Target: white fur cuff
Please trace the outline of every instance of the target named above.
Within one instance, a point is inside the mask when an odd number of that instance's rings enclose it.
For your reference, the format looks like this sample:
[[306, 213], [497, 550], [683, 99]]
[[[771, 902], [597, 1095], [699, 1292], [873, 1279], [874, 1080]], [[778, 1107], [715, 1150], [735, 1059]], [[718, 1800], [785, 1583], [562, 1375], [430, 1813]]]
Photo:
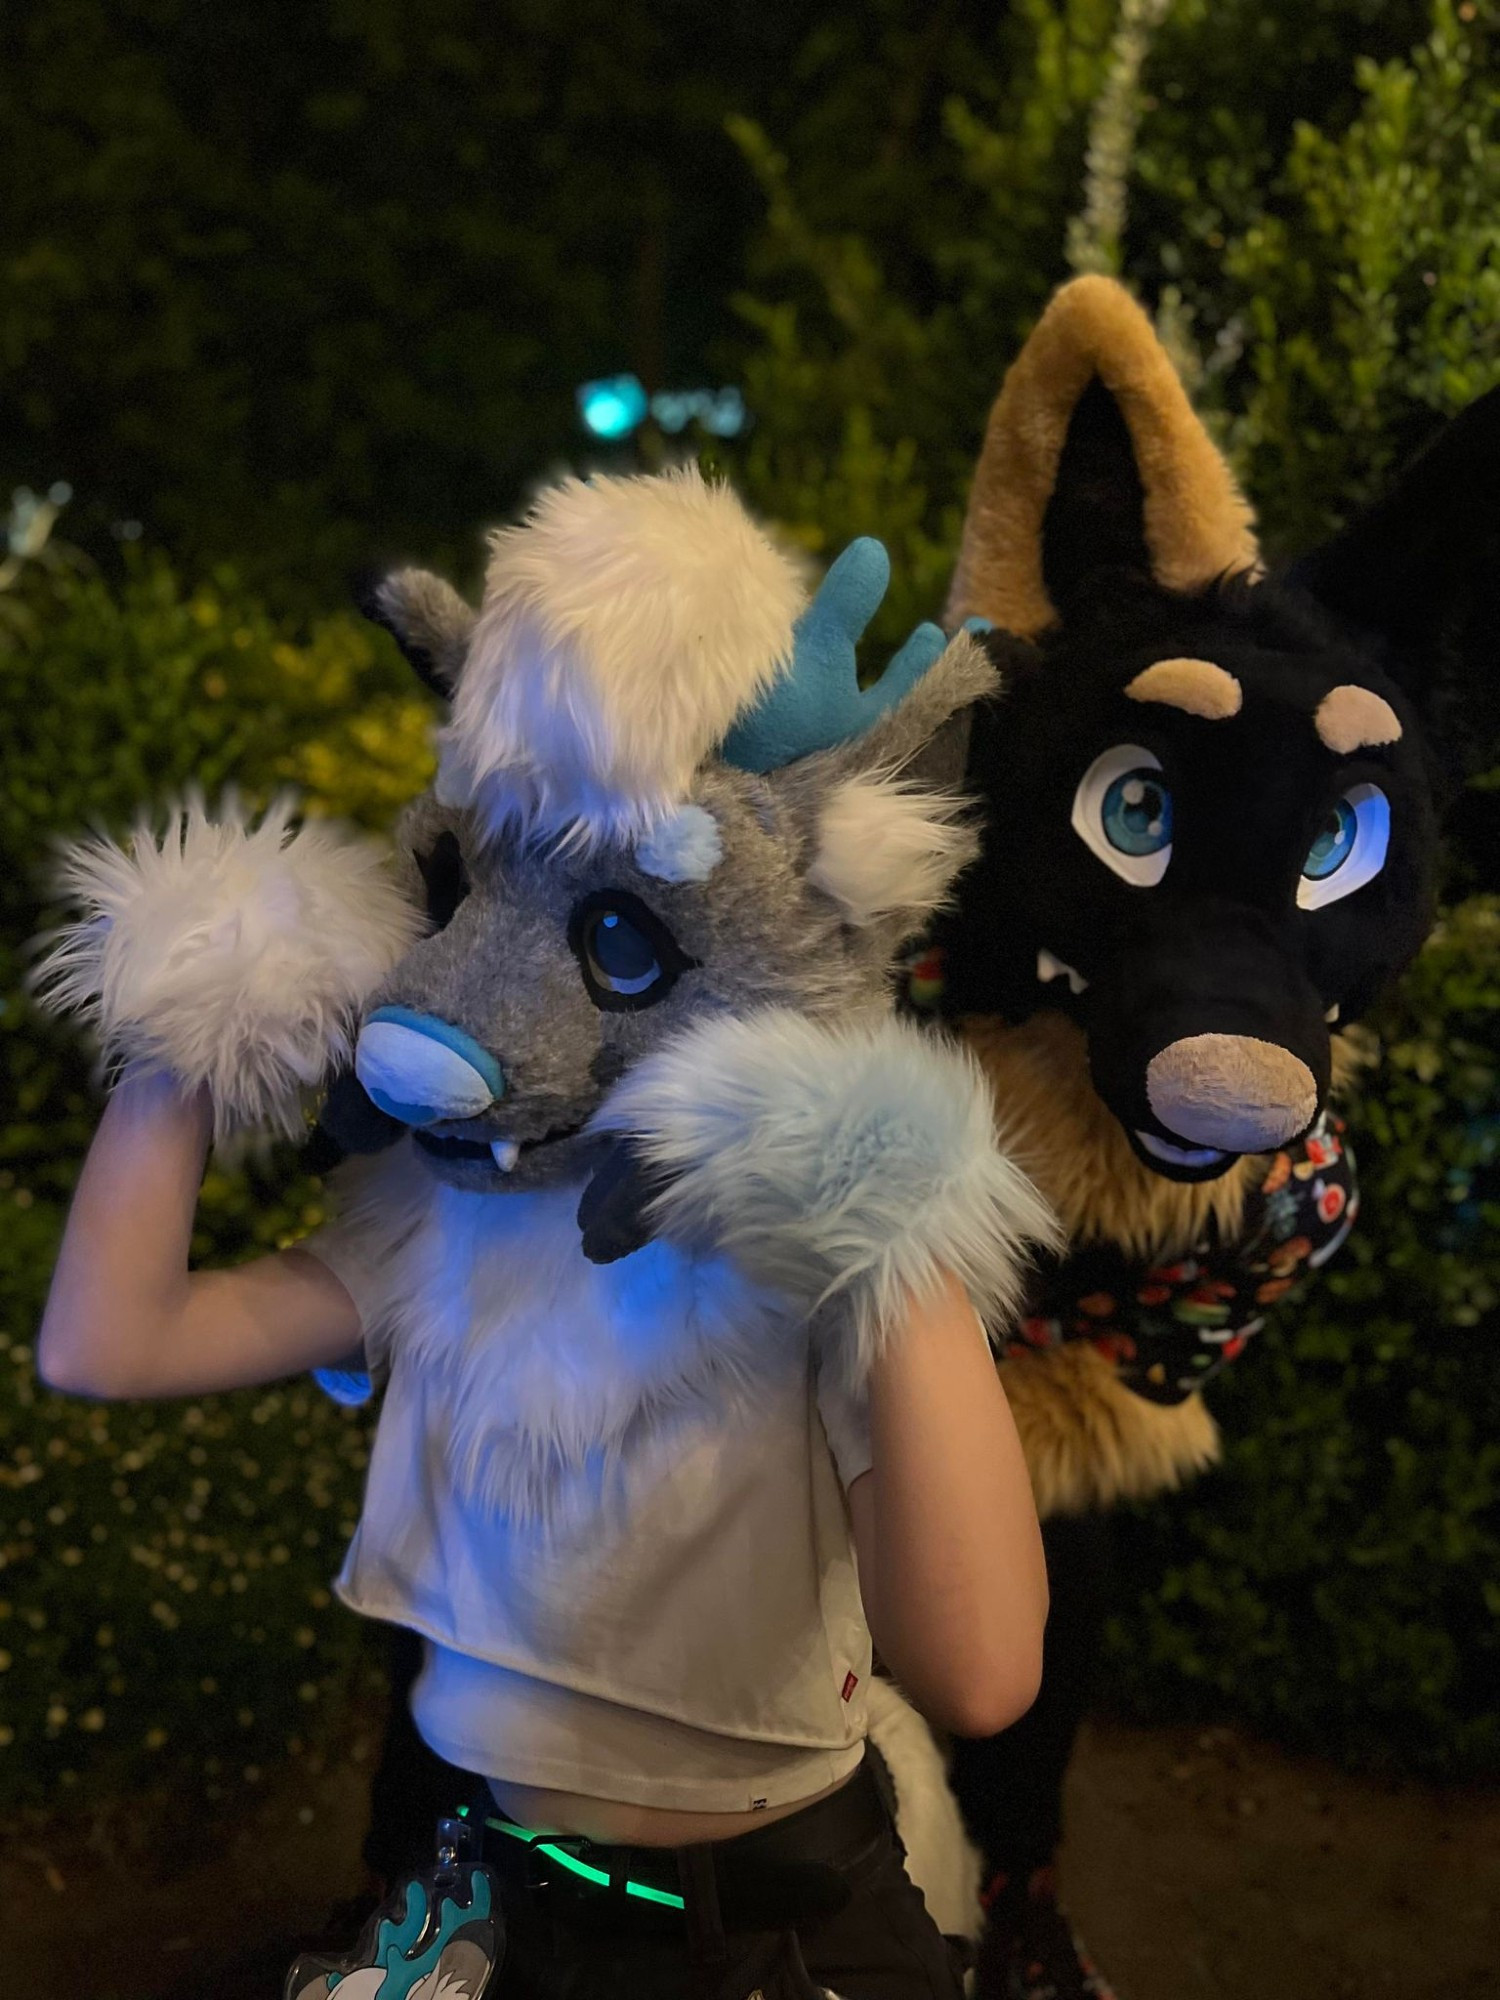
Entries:
[[301, 1132], [303, 1094], [349, 1054], [354, 1013], [416, 935], [420, 921], [387, 874], [378, 847], [333, 824], [314, 820], [293, 831], [291, 801], [281, 800], [254, 826], [232, 800], [210, 821], [200, 800], [172, 812], [163, 836], [140, 822], [125, 847], [102, 835], [77, 843], [65, 857], [61, 884], [83, 914], [51, 939], [35, 979], [44, 1005], [78, 1016], [98, 1033], [108, 1065], [140, 1061], [167, 1068], [188, 1086], [208, 1085], [214, 1102], [216, 1139], [255, 1125], [290, 1136]]
[[855, 1379], [863, 1377], [908, 1294], [924, 1292], [944, 1268], [957, 1277], [987, 1320], [1003, 1320], [1017, 1305], [1028, 1247], [1059, 1242], [1057, 1220], [1030, 1182], [998, 1149], [988, 1088], [968, 1053], [895, 1019], [869, 1026], [832, 1028], [779, 1009], [742, 1019], [717, 1019], [697, 1026], [641, 1063], [612, 1094], [596, 1124], [635, 1137], [644, 1156], [669, 1178], [650, 1215], [658, 1231], [673, 1241], [727, 1252], [755, 1279], [848, 1326], [840, 1357]]

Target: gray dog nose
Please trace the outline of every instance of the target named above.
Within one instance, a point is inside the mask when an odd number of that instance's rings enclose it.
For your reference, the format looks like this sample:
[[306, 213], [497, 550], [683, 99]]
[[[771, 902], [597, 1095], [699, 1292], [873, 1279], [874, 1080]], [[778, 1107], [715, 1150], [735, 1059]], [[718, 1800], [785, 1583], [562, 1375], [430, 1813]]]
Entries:
[[1317, 1111], [1318, 1089], [1311, 1070], [1282, 1046], [1247, 1036], [1208, 1033], [1176, 1040], [1151, 1059], [1147, 1069], [1147, 1096], [1153, 1113], [1170, 1133], [1195, 1144], [1235, 1153], [1254, 1153], [1285, 1142], [1306, 1129]]
[[445, 1021], [398, 1006], [376, 1008], [363, 1025], [356, 1046], [354, 1070], [371, 1101], [390, 1116], [414, 1126], [479, 1115], [504, 1094], [504, 1076], [499, 1062], [466, 1032]]

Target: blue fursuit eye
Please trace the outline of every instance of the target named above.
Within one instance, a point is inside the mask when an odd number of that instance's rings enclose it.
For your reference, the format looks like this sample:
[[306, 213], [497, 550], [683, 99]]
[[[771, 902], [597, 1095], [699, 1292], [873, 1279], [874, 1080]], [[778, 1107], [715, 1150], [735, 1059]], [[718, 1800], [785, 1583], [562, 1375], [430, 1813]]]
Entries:
[[1302, 872], [1305, 877], [1319, 882], [1330, 876], [1346, 862], [1355, 847], [1358, 823], [1355, 811], [1347, 799], [1341, 798], [1331, 810], [1327, 819], [1319, 830], [1309, 850]]
[[1319, 909], [1353, 893], [1382, 872], [1389, 843], [1391, 815], [1388, 798], [1377, 786], [1367, 783], [1353, 786], [1331, 805], [1317, 826], [1304, 861], [1296, 893], [1297, 905], [1304, 909]]
[[1158, 771], [1139, 767], [1115, 779], [1104, 794], [1101, 817], [1105, 836], [1116, 850], [1128, 856], [1152, 856], [1172, 844], [1172, 801]]
[[1141, 744], [1116, 744], [1094, 758], [1075, 790], [1071, 816], [1072, 828], [1100, 861], [1132, 887], [1153, 887], [1163, 879], [1171, 858], [1174, 820], [1172, 793], [1159, 759]]
[[619, 1011], [650, 1007], [669, 991], [683, 971], [695, 965], [677, 945], [669, 929], [640, 899], [628, 892], [605, 889], [585, 897], [573, 910], [569, 925], [569, 939], [591, 999], [603, 1011]]
[[595, 975], [608, 990], [621, 995], [640, 995], [660, 979], [663, 972], [651, 942], [625, 917], [615, 910], [603, 910], [591, 919], [587, 934], [587, 943]]

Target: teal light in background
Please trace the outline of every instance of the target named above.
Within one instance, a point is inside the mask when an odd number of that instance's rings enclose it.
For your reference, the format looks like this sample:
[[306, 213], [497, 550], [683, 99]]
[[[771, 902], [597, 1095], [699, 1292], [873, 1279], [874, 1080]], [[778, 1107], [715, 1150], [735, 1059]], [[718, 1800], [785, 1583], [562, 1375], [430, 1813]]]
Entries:
[[742, 395], [738, 388], [730, 386], [719, 390], [663, 391], [651, 397], [651, 413], [664, 431], [673, 434], [680, 432], [695, 418], [711, 436], [728, 437], [739, 435], [746, 426], [747, 414]]
[[710, 436], [727, 438], [739, 435], [747, 427], [748, 415], [740, 389], [730, 386], [715, 390], [702, 389], [661, 391], [648, 398], [640, 380], [630, 373], [584, 383], [576, 393], [582, 424], [593, 436], [613, 442], [628, 438], [649, 414], [668, 435], [680, 434], [695, 419]]
[[577, 390], [577, 403], [584, 426], [595, 436], [608, 440], [619, 440], [629, 436], [647, 416], [648, 400], [642, 384], [634, 374], [623, 374], [586, 383]]

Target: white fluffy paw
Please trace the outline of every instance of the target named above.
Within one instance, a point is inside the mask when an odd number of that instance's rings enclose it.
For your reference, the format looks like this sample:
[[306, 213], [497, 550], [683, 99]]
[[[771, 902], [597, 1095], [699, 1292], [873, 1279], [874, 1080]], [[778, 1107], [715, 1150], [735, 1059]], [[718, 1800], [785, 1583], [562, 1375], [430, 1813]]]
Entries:
[[79, 842], [65, 855], [61, 884], [81, 915], [49, 940], [34, 981], [43, 1003], [94, 1028], [110, 1066], [139, 1061], [167, 1068], [189, 1086], [208, 1085], [214, 1104], [216, 1138], [255, 1127], [292, 1136], [301, 1130], [303, 1095], [348, 1054], [357, 1010], [416, 936], [421, 921], [387, 873], [382, 849], [336, 824], [313, 820], [294, 828], [292, 801], [283, 798], [256, 823], [231, 799], [212, 820], [199, 799], [173, 811], [160, 834], [142, 820], [124, 845], [100, 835]]

